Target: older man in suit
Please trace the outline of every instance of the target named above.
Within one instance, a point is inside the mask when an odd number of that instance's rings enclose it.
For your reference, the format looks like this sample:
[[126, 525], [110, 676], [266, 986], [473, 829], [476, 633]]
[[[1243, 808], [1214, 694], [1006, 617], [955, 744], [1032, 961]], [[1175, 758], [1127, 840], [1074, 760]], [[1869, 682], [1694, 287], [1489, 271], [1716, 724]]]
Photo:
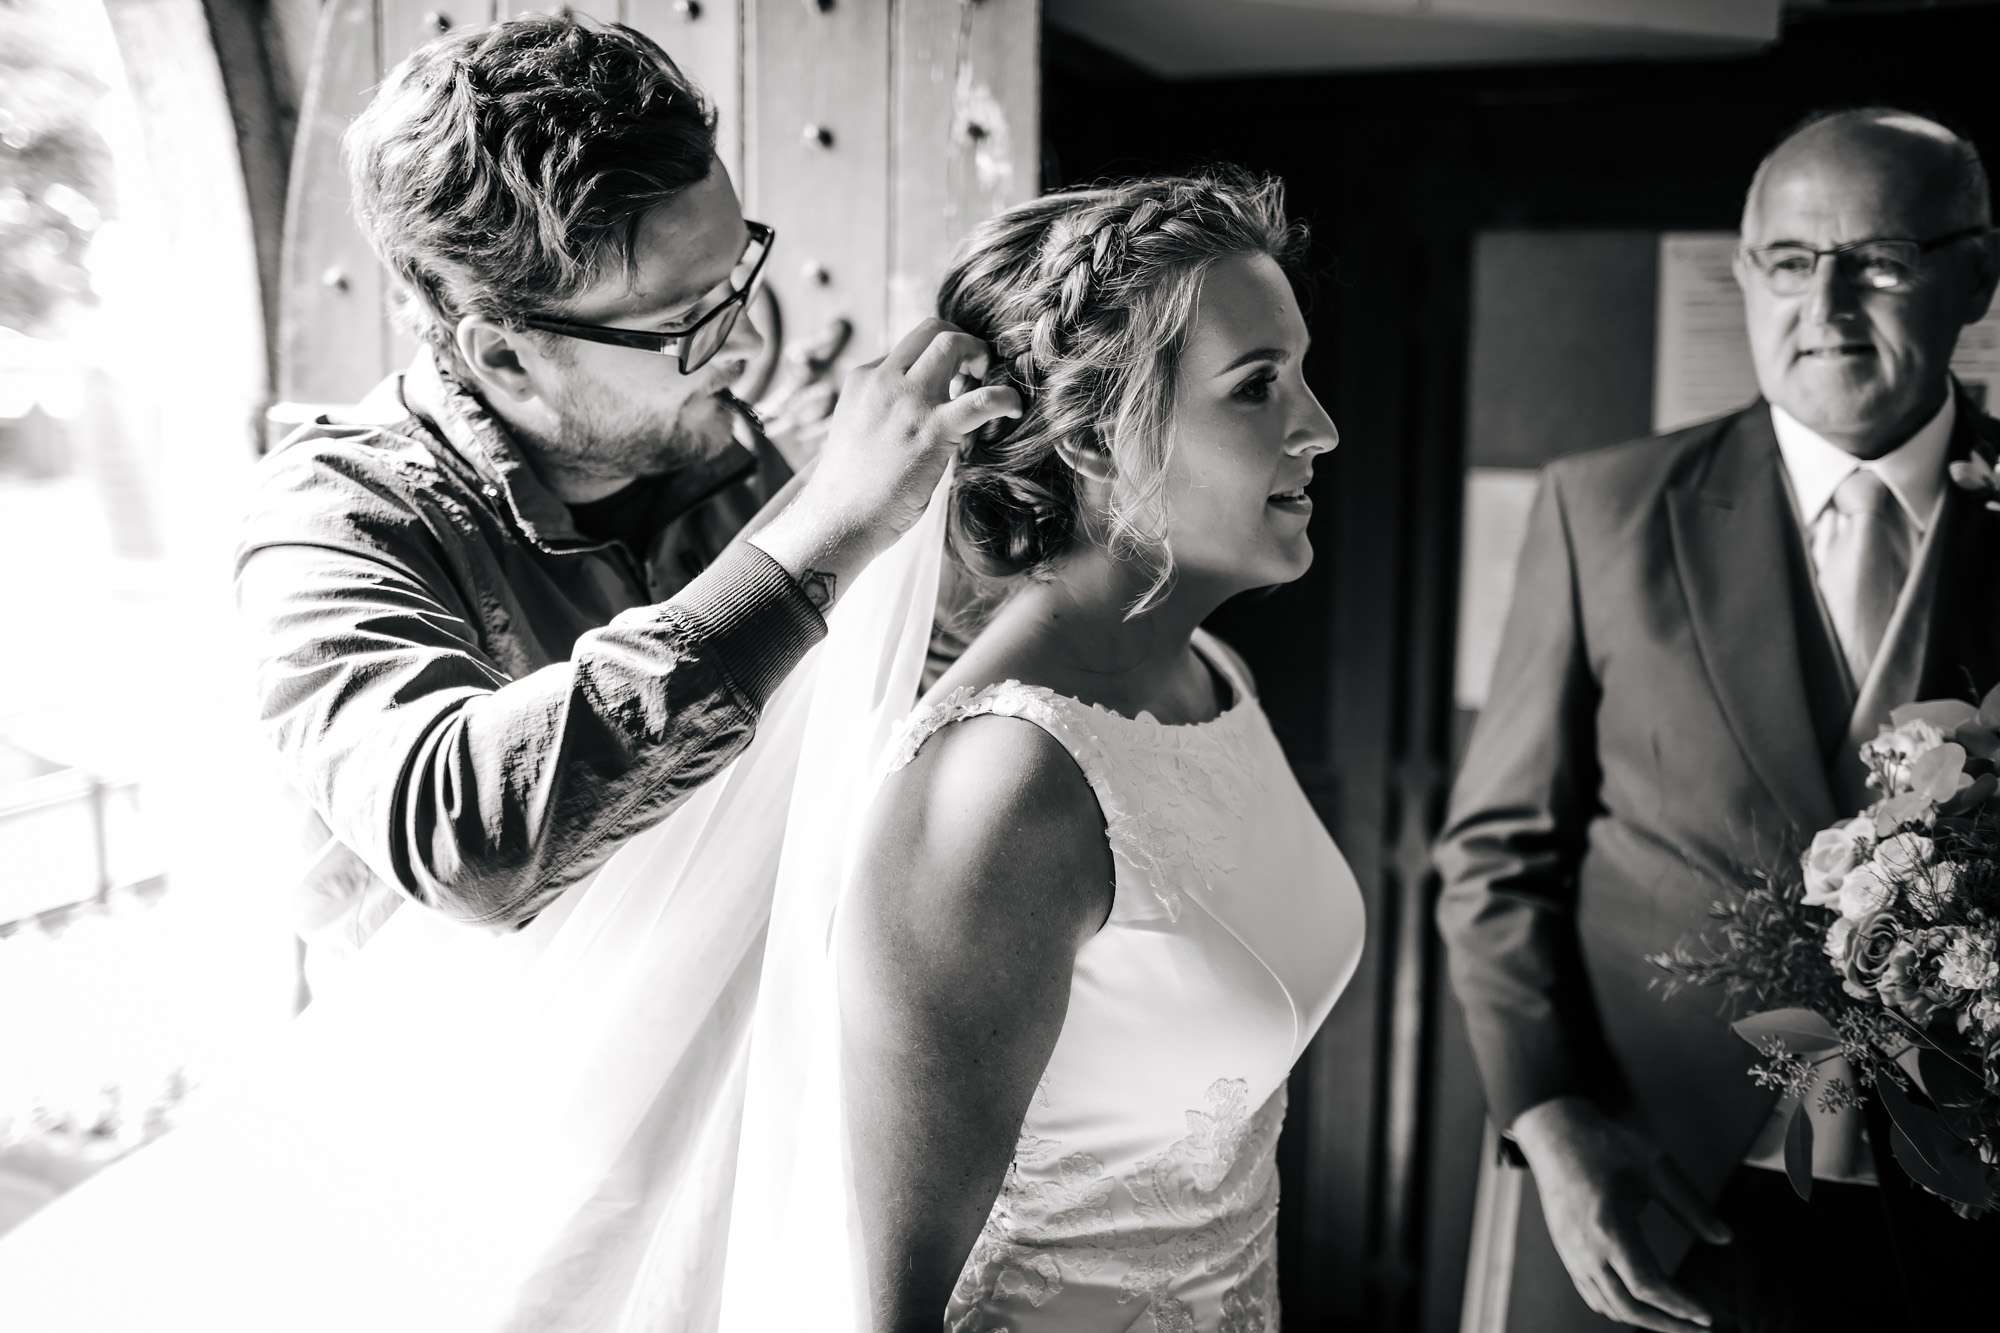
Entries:
[[2000, 1236], [1913, 1192], [1859, 1117], [1817, 1117], [1812, 1203], [1788, 1191], [1773, 1128], [1784, 1109], [1745, 1075], [1751, 1051], [1730, 1033], [1712, 992], [1660, 998], [1648, 957], [1704, 923], [1706, 905], [1747, 866], [1772, 863], [1867, 798], [1852, 752], [1901, 701], [1984, 691], [2000, 679], [2000, 518], [1947, 481], [1950, 460], [1993, 452], [2000, 435], [1947, 370], [1961, 330], [1984, 315], [2000, 272], [1985, 174], [1973, 145], [1931, 120], [1880, 107], [1816, 117], [1768, 156], [1748, 191], [1736, 268], [1762, 400], [1718, 421], [1552, 463], [1534, 506], [1491, 695], [1463, 765], [1438, 855], [1444, 886], [1438, 916], [1493, 1118], [1534, 1175], [1518, 1233], [1508, 1328], [1539, 1333], [1627, 1324], [1654, 1329], [1911, 1327], [1963, 1296], [1978, 1255], [2000, 1259]]

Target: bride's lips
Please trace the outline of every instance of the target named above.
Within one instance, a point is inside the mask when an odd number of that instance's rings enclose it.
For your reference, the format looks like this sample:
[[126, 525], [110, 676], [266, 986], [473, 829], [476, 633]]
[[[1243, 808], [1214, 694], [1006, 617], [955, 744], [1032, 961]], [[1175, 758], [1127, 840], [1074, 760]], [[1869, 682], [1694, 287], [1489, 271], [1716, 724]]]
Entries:
[[1267, 498], [1267, 506], [1279, 509], [1290, 514], [1306, 515], [1312, 513], [1312, 501], [1304, 491], [1309, 482], [1301, 482], [1298, 486], [1274, 493]]

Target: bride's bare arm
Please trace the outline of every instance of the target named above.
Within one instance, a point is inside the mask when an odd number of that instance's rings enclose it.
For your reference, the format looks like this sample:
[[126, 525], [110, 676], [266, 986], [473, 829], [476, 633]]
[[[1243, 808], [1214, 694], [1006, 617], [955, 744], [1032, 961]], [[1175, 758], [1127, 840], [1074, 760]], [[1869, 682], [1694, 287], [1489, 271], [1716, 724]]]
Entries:
[[848, 1110], [875, 1325], [882, 1333], [938, 1329], [950, 1292], [1004, 1179], [1026, 1109], [1063, 1024], [1076, 952], [1105, 919], [1111, 904], [1113, 871], [1098, 805], [1080, 770], [1056, 741], [1026, 721], [988, 715], [947, 727], [882, 789], [836, 932]]

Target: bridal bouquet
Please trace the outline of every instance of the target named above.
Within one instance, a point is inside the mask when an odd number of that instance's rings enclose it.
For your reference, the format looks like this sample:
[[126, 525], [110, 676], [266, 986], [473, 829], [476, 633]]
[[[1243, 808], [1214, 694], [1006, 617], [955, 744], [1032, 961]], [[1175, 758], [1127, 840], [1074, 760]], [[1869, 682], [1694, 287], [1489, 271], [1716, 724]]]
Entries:
[[[1970, 1218], [2000, 1206], [2000, 688], [1977, 707], [1956, 700], [1906, 705], [1860, 753], [1880, 798], [1855, 818], [1819, 832], [1797, 865], [1753, 875], [1741, 891], [1712, 906], [1713, 925], [1649, 960], [1667, 973], [1666, 990], [1686, 985], [1718, 986], [1738, 1009], [1756, 1009], [1732, 1028], [1760, 1054], [1751, 1077], [1796, 1099], [1785, 1137], [1785, 1163], [1794, 1189], [1805, 1198], [1811, 1187], [1812, 1122], [1803, 1111], [1809, 1097], [1825, 1111], [1877, 1100], [1893, 1124], [1891, 1151], [1908, 1176]], [[1842, 1055], [1855, 1080], [1822, 1076], [1821, 1066]]]

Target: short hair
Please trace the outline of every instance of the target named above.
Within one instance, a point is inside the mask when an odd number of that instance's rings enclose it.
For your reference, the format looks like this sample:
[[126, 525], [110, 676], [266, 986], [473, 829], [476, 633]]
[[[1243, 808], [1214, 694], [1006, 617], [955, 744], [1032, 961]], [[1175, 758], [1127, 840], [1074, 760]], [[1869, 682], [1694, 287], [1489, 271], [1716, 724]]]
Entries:
[[[1172, 582], [1173, 560], [1162, 492], [1171, 448], [1177, 374], [1208, 268], [1227, 257], [1262, 254], [1289, 265], [1304, 250], [1304, 230], [1286, 219], [1281, 182], [1228, 169], [1201, 175], [1155, 178], [1059, 193], [1015, 206], [971, 234], [941, 285], [939, 317], [990, 343], [996, 355], [986, 383], [1008, 385], [1021, 393], [1027, 409], [1018, 421], [1002, 418], [977, 431], [960, 458], [949, 517], [949, 549], [974, 578], [988, 605], [1013, 577], [1044, 575], [1055, 560], [1090, 535], [1118, 555], [1150, 564], [1154, 583], [1129, 611], [1135, 615], [1154, 603]], [[1057, 451], [1064, 440], [1101, 446], [1111, 454], [1117, 471], [1108, 515], [1085, 515], [1073, 473]], [[1104, 529], [1092, 532], [1091, 518], [1105, 519]]]
[[1940, 118], [1885, 105], [1821, 109], [1810, 113], [1786, 131], [1760, 161], [1745, 196], [1746, 215], [1772, 162], [1797, 136], [1828, 122], [1853, 121], [1906, 129], [1933, 138], [1950, 153], [1950, 216], [1968, 226], [1990, 226], [1992, 209], [1989, 180], [1980, 152], [1970, 137]]
[[632, 272], [639, 224], [646, 213], [708, 177], [715, 158], [715, 115], [702, 95], [655, 42], [631, 28], [565, 12], [529, 15], [443, 37], [418, 49], [394, 68], [343, 138], [355, 213], [379, 258], [412, 299], [405, 307], [421, 335], [450, 363], [454, 327], [470, 313], [509, 324], [575, 295], [617, 265]]

